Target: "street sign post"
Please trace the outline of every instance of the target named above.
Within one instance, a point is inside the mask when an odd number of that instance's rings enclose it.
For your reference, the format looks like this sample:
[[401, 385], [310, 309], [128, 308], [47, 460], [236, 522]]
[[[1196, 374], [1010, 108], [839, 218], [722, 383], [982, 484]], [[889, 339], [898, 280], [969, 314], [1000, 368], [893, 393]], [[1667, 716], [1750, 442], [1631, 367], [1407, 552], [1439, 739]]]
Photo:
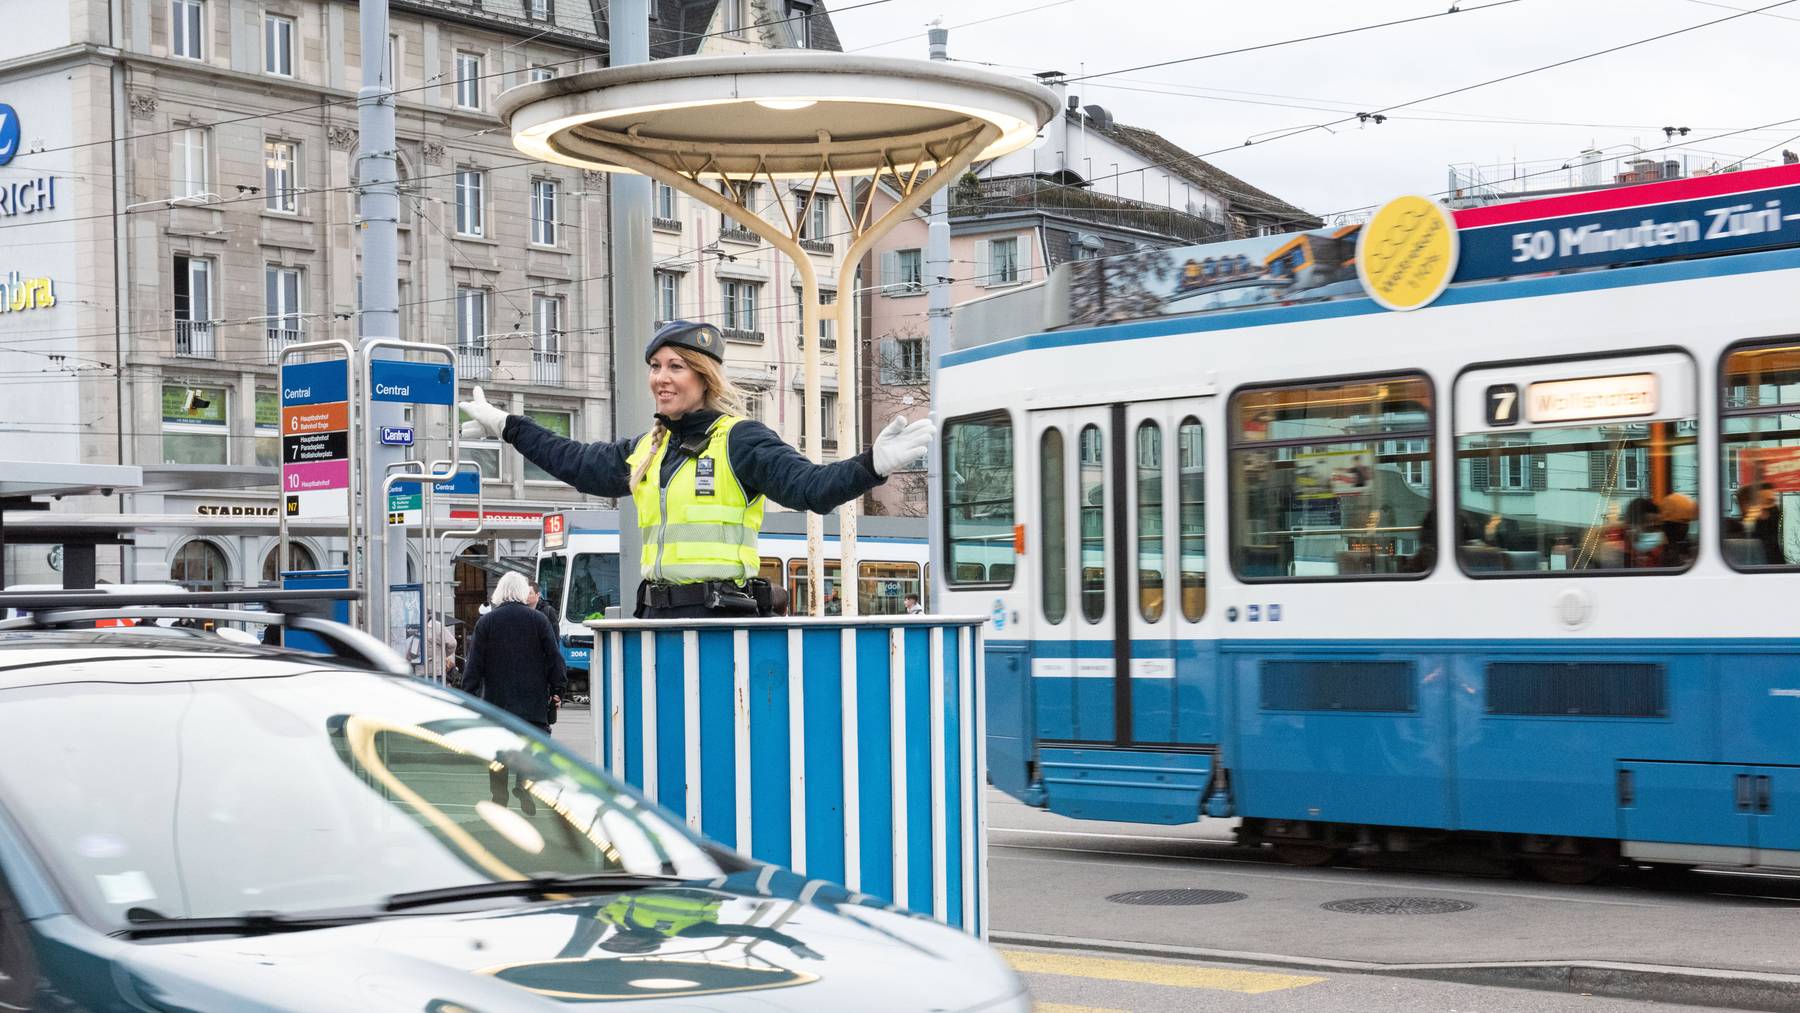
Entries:
[[[362, 410], [365, 418], [374, 418], [377, 403], [445, 406], [450, 412], [448, 423], [451, 447], [449, 470], [392, 474], [378, 478], [373, 468], [367, 470], [365, 490], [372, 508], [385, 507], [385, 513], [372, 518], [368, 549], [369, 587], [382, 588], [390, 584], [389, 528], [420, 523], [424, 547], [430, 550], [433, 521], [429, 505], [430, 495], [419, 486], [421, 482], [455, 481], [454, 463], [460, 457], [460, 430], [453, 412], [456, 394], [455, 354], [448, 346], [380, 338], [361, 345]], [[403, 631], [390, 628], [386, 609], [371, 608], [367, 632], [396, 646], [403, 641]], [[429, 357], [431, 361], [378, 357], [384, 353]], [[399, 499], [394, 496], [402, 482], [411, 485]], [[425, 463], [413, 460], [405, 466], [423, 469]], [[387, 426], [380, 435], [385, 438], [389, 429], [408, 428]], [[409, 494], [419, 495], [416, 505]]]
[[[290, 568], [289, 518], [344, 517], [351, 562], [343, 586], [353, 590], [367, 585], [356, 563], [361, 529], [351, 478], [356, 473], [357, 449], [350, 435], [355, 429], [355, 385], [352, 378], [356, 349], [346, 340], [329, 340], [291, 345], [282, 349], [279, 361], [281, 457], [280, 478], [281, 494], [277, 512], [279, 572], [287, 573]], [[361, 606], [349, 602], [346, 619], [354, 623]], [[321, 354], [336, 352], [336, 357], [318, 358]]]

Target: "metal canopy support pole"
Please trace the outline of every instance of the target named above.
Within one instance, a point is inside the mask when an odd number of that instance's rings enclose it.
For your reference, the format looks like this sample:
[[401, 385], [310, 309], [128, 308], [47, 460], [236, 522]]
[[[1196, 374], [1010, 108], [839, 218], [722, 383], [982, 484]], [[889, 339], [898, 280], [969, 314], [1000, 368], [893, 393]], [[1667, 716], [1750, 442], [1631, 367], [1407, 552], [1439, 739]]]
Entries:
[[[928, 220], [924, 270], [927, 299], [929, 404], [933, 413], [937, 415], [938, 371], [944, 355], [949, 351], [951, 322], [949, 190], [947, 186], [937, 190], [932, 196]], [[928, 569], [933, 580], [946, 584], [946, 553], [944, 524], [935, 518], [934, 511], [942, 508], [943, 479], [947, 463], [939, 452], [927, 456], [927, 497]], [[929, 58], [938, 61], [948, 61], [948, 29], [936, 27], [928, 30]], [[923, 588], [922, 600], [938, 601], [935, 588]]]
[[[361, 86], [358, 94], [359, 138], [355, 176], [360, 202], [362, 293], [359, 321], [365, 357], [374, 354], [373, 341], [400, 339], [398, 304], [398, 210], [393, 69], [388, 66], [389, 0], [360, 0]], [[396, 403], [382, 402], [363, 415], [360, 432], [353, 423], [348, 442], [367, 447], [361, 481], [352, 473], [352, 487], [363, 495], [360, 517], [364, 532], [361, 556], [353, 540], [350, 561], [353, 583], [357, 573], [370, 574], [378, 568], [371, 557], [373, 537], [380, 533], [384, 557], [378, 566], [384, 577], [397, 568], [404, 572], [404, 539], [390, 544], [386, 539], [386, 501], [376, 494], [376, 477], [406, 458], [404, 448], [383, 446], [378, 439], [382, 425], [400, 425], [404, 410]], [[386, 643], [387, 586], [363, 581], [367, 589], [362, 627]]]
[[[613, 439], [623, 439], [650, 428], [654, 409], [648, 390], [648, 370], [641, 353], [650, 336], [654, 319], [650, 179], [639, 176], [615, 175], [609, 180], [610, 206], [612, 331], [611, 336]], [[608, 11], [609, 66], [649, 63], [650, 0], [613, 0]], [[629, 495], [619, 499], [619, 557], [621, 602], [636, 600], [632, 595], [640, 580], [642, 540], [634, 501]]]

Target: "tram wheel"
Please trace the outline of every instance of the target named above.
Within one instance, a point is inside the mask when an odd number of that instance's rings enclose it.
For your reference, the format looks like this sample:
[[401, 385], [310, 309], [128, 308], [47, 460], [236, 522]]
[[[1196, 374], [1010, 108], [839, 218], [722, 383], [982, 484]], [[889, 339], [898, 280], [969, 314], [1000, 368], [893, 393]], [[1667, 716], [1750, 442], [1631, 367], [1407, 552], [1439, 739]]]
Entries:
[[1331, 864], [1342, 854], [1342, 850], [1322, 844], [1284, 841], [1272, 842], [1273, 852], [1278, 859], [1287, 864], [1299, 867], [1319, 867]]
[[1538, 856], [1526, 858], [1526, 865], [1535, 876], [1544, 881], [1561, 885], [1581, 885], [1593, 882], [1599, 878], [1604, 870], [1597, 864], [1584, 858]]

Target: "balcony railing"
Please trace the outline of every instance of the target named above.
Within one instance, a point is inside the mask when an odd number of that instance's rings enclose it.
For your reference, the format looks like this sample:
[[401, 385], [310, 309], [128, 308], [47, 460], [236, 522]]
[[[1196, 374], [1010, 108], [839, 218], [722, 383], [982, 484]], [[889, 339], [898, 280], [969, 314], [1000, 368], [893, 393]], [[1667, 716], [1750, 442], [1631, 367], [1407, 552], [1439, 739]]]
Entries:
[[456, 350], [458, 378], [486, 380], [490, 378], [491, 368], [488, 349], [484, 343], [476, 345], [458, 345]]
[[727, 223], [721, 226], [720, 240], [753, 245], [758, 244], [762, 241], [755, 232], [732, 223]]
[[659, 216], [652, 216], [652, 223], [653, 229], [661, 231], [678, 233], [683, 231], [683, 221], [678, 218]]
[[267, 338], [268, 358], [270, 363], [279, 363], [282, 351], [290, 345], [297, 344], [304, 340], [304, 332], [298, 329], [271, 328], [266, 330]]
[[[819, 340], [819, 347], [823, 350], [832, 350], [836, 348], [836, 341], [834, 336], [828, 335], [822, 335]], [[806, 339], [804, 334], [798, 334], [796, 338], [797, 345], [803, 349], [806, 344]]]
[[826, 255], [831, 255], [836, 251], [832, 240], [820, 239], [800, 238], [797, 242], [801, 248], [809, 252]]
[[739, 342], [761, 344], [764, 339], [764, 332], [757, 330], [729, 327], [723, 327], [720, 332], [727, 340]]
[[183, 320], [177, 319], [176, 324], [175, 355], [185, 357], [214, 358], [216, 353], [213, 330], [211, 321], [203, 320]]
[[951, 218], [979, 217], [1027, 210], [1049, 213], [1072, 219], [1160, 234], [1189, 243], [1210, 243], [1232, 238], [1231, 229], [1224, 223], [1149, 202], [1113, 196], [1056, 183], [1048, 177], [1025, 174], [980, 180], [976, 185], [951, 187]]
[[534, 351], [532, 358], [532, 380], [535, 385], [560, 386], [563, 381], [562, 353], [555, 351]]

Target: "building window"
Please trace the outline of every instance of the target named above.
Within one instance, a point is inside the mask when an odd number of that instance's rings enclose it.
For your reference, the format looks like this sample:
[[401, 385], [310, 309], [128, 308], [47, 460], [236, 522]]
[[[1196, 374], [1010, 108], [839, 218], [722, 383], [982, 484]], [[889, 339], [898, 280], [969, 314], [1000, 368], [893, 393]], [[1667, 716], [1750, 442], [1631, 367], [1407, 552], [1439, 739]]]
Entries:
[[387, 59], [387, 82], [390, 87], [398, 84], [398, 72], [400, 68], [399, 49], [399, 36], [391, 33], [388, 38]]
[[271, 468], [279, 466], [281, 453], [280, 416], [279, 396], [275, 390], [258, 388], [255, 392], [254, 413], [254, 441], [255, 463], [258, 468]]
[[659, 182], [655, 184], [655, 190], [654, 194], [655, 204], [654, 216], [663, 219], [675, 219], [677, 215], [676, 192], [673, 187]]
[[523, 0], [523, 8], [525, 16], [528, 20], [547, 22], [553, 21], [553, 8], [550, 0]]
[[925, 339], [916, 337], [885, 338], [880, 345], [881, 383], [888, 385], [918, 385], [927, 382], [927, 352]]
[[[572, 438], [574, 417], [571, 412], [526, 408], [525, 416], [551, 432], [564, 438]], [[553, 475], [537, 466], [528, 459], [524, 459], [523, 478], [529, 482], [551, 482], [558, 481]]]
[[793, 43], [796, 48], [811, 48], [812, 44], [811, 18], [813, 14], [813, 7], [811, 3], [798, 0], [787, 0], [786, 6], [788, 23], [792, 32]]
[[[758, 215], [774, 208], [762, 208], [760, 198], [761, 184], [736, 181], [730, 186], [720, 182], [720, 191], [730, 203], [738, 203], [741, 196], [741, 206]], [[754, 232], [728, 214], [721, 212], [720, 217], [721, 238], [744, 242], [755, 243], [761, 241]]]
[[176, 254], [173, 267], [173, 301], [176, 337], [175, 353], [179, 356], [212, 358], [215, 354], [211, 305], [212, 265], [209, 260]]
[[795, 190], [793, 194], [794, 202], [794, 216], [799, 228], [797, 239], [822, 239], [827, 237], [829, 216], [828, 206], [830, 198], [825, 195], [806, 190]]
[[948, 582], [953, 585], [1010, 586], [1014, 577], [1015, 513], [1013, 498], [1014, 464], [1011, 421], [1004, 413], [951, 421], [945, 429], [944, 501], [945, 549]]
[[[821, 289], [819, 293], [820, 303], [818, 322], [818, 329], [822, 348], [835, 348], [835, 304], [838, 298], [835, 290]], [[796, 317], [803, 315], [804, 311], [802, 290], [796, 286], [794, 290], [794, 304], [802, 310]]]
[[655, 273], [657, 308], [657, 319], [664, 322], [680, 318], [680, 276], [673, 272], [659, 272]]
[[180, 546], [170, 565], [170, 580], [189, 591], [202, 592], [226, 590], [229, 579], [229, 565], [224, 553], [215, 545], [203, 539], [193, 539]]
[[743, 6], [743, 0], [722, 0], [718, 5], [720, 13], [720, 32], [734, 35], [742, 31], [746, 25]]
[[482, 109], [482, 59], [480, 55], [468, 52], [458, 52], [455, 57], [455, 103], [459, 108]]
[[162, 388], [162, 462], [168, 464], [222, 465], [228, 464], [229, 422], [227, 389], [220, 387], [191, 387], [165, 384]]
[[740, 386], [740, 393], [744, 410], [744, 417], [759, 422], [766, 422], [766, 410], [767, 392], [763, 388], [747, 386]]
[[295, 24], [292, 19], [265, 14], [264, 23], [264, 44], [265, 72], [273, 75], [293, 77], [293, 43]]
[[485, 235], [484, 208], [485, 204], [485, 172], [473, 169], [458, 169], [455, 179], [455, 231], [460, 236], [480, 238]]
[[[820, 443], [822, 451], [833, 452], [838, 448], [838, 393], [834, 391], [822, 391], [820, 413], [822, 435]], [[805, 395], [802, 391], [802, 410], [800, 414], [800, 436], [803, 448], [807, 437], [806, 414], [804, 407]]]
[[203, 14], [204, 0], [172, 0], [170, 33], [171, 37], [171, 49], [174, 56], [188, 59], [201, 60], [205, 58], [203, 39], [204, 18]]
[[297, 269], [268, 265], [265, 270], [265, 317], [268, 350], [271, 362], [277, 362], [284, 347], [303, 341], [303, 323], [301, 313], [301, 272]]
[[[289, 572], [303, 572], [320, 569], [318, 563], [310, 549], [303, 545], [290, 542], [289, 549]], [[280, 584], [280, 549], [277, 545], [266, 556], [261, 573], [262, 585], [273, 586]]]
[[540, 293], [533, 295], [533, 382], [540, 385], [560, 386], [563, 378], [561, 340], [563, 333], [563, 300], [559, 297]]
[[757, 307], [759, 283], [736, 280], [722, 281], [723, 319], [726, 328], [750, 334], [758, 330], [758, 318]]
[[532, 182], [531, 210], [532, 216], [532, 243], [544, 246], [555, 246], [558, 241], [558, 184], [553, 180], [539, 179]]
[[286, 214], [296, 214], [298, 209], [299, 171], [299, 146], [292, 142], [267, 139], [265, 143], [265, 208], [270, 211]]
[[1016, 236], [1003, 239], [986, 240], [979, 245], [980, 254], [977, 272], [986, 287], [994, 287], [1018, 284], [1020, 280], [1020, 269], [1019, 256], [1020, 242]]
[[923, 290], [923, 252], [920, 248], [884, 252], [881, 256], [879, 287], [881, 294], [887, 296], [919, 295]]
[[207, 191], [209, 184], [208, 161], [208, 132], [206, 128], [190, 127], [176, 130], [174, 136], [174, 148], [172, 162], [172, 197], [178, 198], [203, 196]]
[[535, 83], [549, 80], [556, 77], [559, 70], [554, 66], [535, 64], [528, 68], [527, 75], [528, 83]]
[[463, 376], [476, 379], [487, 379], [489, 374], [487, 347], [487, 290], [478, 288], [458, 287], [456, 300], [458, 373]]

